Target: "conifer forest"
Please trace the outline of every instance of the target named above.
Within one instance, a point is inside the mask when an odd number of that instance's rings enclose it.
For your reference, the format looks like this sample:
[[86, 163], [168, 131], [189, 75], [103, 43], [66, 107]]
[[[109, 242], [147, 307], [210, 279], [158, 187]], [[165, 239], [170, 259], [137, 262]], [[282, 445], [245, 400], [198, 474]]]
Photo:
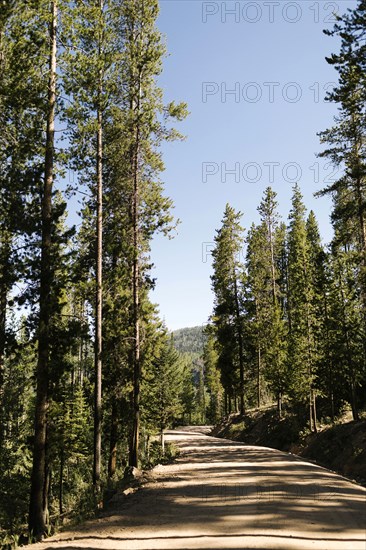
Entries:
[[175, 451], [159, 442], [164, 429], [181, 425], [216, 424], [227, 415], [272, 405], [280, 422], [289, 409], [305, 417], [309, 431], [316, 433], [322, 418], [331, 423], [346, 408], [357, 421], [366, 409], [366, 0], [359, 0], [357, 8], [338, 16], [335, 26], [328, 31], [330, 52], [336, 39], [336, 51], [325, 60], [333, 67], [337, 84], [326, 96], [338, 109], [332, 128], [319, 128], [319, 155], [339, 168], [338, 179], [316, 193], [331, 197], [332, 242], [324, 244], [315, 214], [305, 205], [300, 185], [294, 184], [288, 218], [280, 217], [276, 192], [268, 185], [258, 206], [258, 220], [255, 224], [245, 215], [245, 205], [228, 203], [213, 238], [211, 286], [215, 303], [205, 326], [170, 332], [150, 294], [155, 284], [151, 243], [156, 235], [174, 236], [177, 222], [173, 214], [173, 201], [165, 194], [163, 143], [185, 139], [178, 126], [189, 114], [189, 106], [180, 99], [166, 103], [158, 81], [167, 55], [165, 40], [158, 27], [159, 0], [2, 0], [0, 4], [0, 538], [27, 531], [33, 541], [51, 533], [65, 518], [86, 517], [103, 506], [104, 492], [135, 468], [146, 469], [166, 459]]

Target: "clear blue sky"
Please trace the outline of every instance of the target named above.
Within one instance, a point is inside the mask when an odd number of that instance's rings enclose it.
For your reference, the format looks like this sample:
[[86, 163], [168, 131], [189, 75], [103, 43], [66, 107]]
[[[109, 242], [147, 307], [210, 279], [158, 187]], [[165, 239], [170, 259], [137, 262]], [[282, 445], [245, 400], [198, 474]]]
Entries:
[[160, 29], [166, 36], [169, 53], [160, 82], [167, 100], [187, 100], [191, 114], [179, 128], [188, 136], [185, 142], [164, 145], [166, 170], [163, 174], [167, 194], [174, 200], [176, 216], [182, 220], [174, 240], [156, 238], [151, 249], [157, 286], [150, 298], [159, 305], [161, 315], [169, 329], [205, 324], [211, 312], [213, 299], [210, 287], [211, 261], [208, 253], [216, 230], [220, 225], [226, 202], [244, 213], [242, 222], [245, 228], [258, 221], [257, 208], [264, 190], [270, 184], [278, 194], [279, 209], [283, 219], [287, 220], [293, 183], [296, 178], [301, 186], [307, 208], [315, 210], [324, 242], [332, 238], [329, 220], [330, 202], [327, 198], [315, 199], [312, 195], [333, 175], [325, 160], [315, 158], [321, 147], [316, 133], [330, 126], [337, 108], [323, 101], [327, 84], [336, 81], [337, 73], [325, 62], [325, 56], [339, 49], [337, 39], [325, 36], [321, 29], [333, 27], [332, 9], [342, 13], [357, 4], [352, 0], [334, 2], [282, 1], [202, 2], [198, 0], [161, 0]]

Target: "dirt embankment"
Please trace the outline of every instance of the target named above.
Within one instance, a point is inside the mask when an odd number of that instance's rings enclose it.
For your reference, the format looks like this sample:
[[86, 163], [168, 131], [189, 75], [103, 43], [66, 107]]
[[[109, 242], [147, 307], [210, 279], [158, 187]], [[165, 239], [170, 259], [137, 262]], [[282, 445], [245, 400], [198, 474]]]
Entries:
[[213, 435], [241, 442], [250, 445], [259, 445], [294, 453], [307, 458], [321, 465], [366, 485], [366, 420], [344, 422], [333, 425], [321, 426], [317, 434], [309, 434], [304, 424], [299, 420], [295, 414], [286, 413], [280, 421], [276, 412], [273, 408], [260, 411], [254, 411], [244, 416], [234, 415], [214, 428]]

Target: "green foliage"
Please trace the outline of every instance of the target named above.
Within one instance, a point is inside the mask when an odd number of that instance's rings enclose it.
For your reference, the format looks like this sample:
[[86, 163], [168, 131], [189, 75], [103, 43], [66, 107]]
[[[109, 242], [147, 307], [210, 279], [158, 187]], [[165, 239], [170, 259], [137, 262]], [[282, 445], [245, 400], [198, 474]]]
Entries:
[[[208, 388], [219, 371], [224, 390], [225, 412], [238, 410], [238, 342], [236, 329], [239, 325], [242, 338], [245, 375], [245, 393], [248, 406], [257, 406], [277, 400], [278, 412], [281, 417], [283, 399], [290, 398], [294, 407], [302, 411], [308, 409], [309, 431], [317, 431], [318, 413], [334, 420], [343, 399], [351, 404], [353, 417], [357, 420], [359, 403], [365, 401], [360, 396], [366, 382], [362, 365], [365, 361], [364, 328], [364, 307], [357, 263], [359, 257], [357, 247], [343, 235], [337, 225], [331, 248], [328, 254], [322, 245], [316, 218], [312, 211], [306, 218], [306, 210], [299, 187], [295, 185], [288, 227], [281, 223], [276, 213], [276, 196], [270, 188], [266, 189], [259, 210], [261, 221], [259, 225], [252, 225], [246, 240], [247, 246], [245, 266], [231, 261], [232, 250], [239, 250], [242, 244], [242, 235], [232, 230], [232, 240], [224, 239], [230, 225], [230, 213], [227, 207], [222, 230], [218, 231], [217, 246], [213, 255], [215, 302], [209, 343], [204, 348], [206, 384]], [[240, 325], [235, 324], [234, 293], [229, 290], [236, 287], [229, 275], [236, 272], [241, 282], [237, 287]], [[216, 421], [215, 407], [211, 400], [208, 411]]]
[[299, 188], [295, 186], [293, 195], [292, 208], [289, 219], [288, 250], [288, 287], [289, 347], [288, 365], [291, 379], [291, 392], [295, 399], [306, 402], [313, 380], [313, 360], [310, 347], [312, 336], [311, 332], [313, 319], [310, 311], [313, 295], [313, 290], [309, 276], [310, 269], [309, 254], [309, 246], [306, 229], [305, 208]]
[[169, 442], [165, 442], [164, 447], [164, 452], [160, 441], [154, 440], [149, 444], [149, 448], [148, 455], [144, 457], [143, 466], [145, 468], [152, 468], [159, 464], [170, 464], [173, 460], [179, 456], [179, 450], [173, 443]]
[[212, 327], [207, 327], [207, 340], [204, 349], [203, 357], [205, 372], [205, 382], [207, 389], [209, 401], [207, 408], [207, 421], [214, 424], [218, 423], [223, 415], [223, 390], [220, 373], [218, 366], [218, 354], [215, 343], [214, 331]]
[[[97, 136], [102, 129], [103, 223], [103, 467], [103, 483], [107, 479], [116, 484], [128, 461], [136, 387], [140, 383], [141, 446], [146, 466], [173, 459], [176, 449], [153, 440], [164, 429], [182, 423], [218, 422], [223, 414], [277, 400], [280, 414], [283, 398], [291, 398], [297, 413], [287, 414], [280, 423], [267, 419], [267, 435], [276, 437], [278, 425], [286, 423], [288, 439], [303, 428], [308, 414], [310, 431], [316, 429], [317, 411], [332, 421], [347, 406], [356, 420], [365, 402], [366, 237], [365, 84], [365, 1], [339, 18], [331, 34], [340, 38], [340, 52], [327, 59], [338, 71], [339, 81], [327, 98], [340, 106], [334, 126], [322, 133], [323, 155], [344, 171], [338, 180], [319, 193], [332, 195], [334, 237], [328, 251], [323, 247], [313, 211], [307, 216], [299, 187], [295, 185], [288, 227], [278, 219], [276, 194], [268, 187], [258, 208], [260, 219], [244, 237], [240, 213], [228, 204], [214, 241], [212, 286], [215, 302], [209, 326], [174, 330], [171, 341], [148, 295], [154, 284], [150, 254], [151, 240], [157, 234], [171, 235], [176, 226], [169, 197], [165, 197], [161, 174], [164, 169], [161, 144], [183, 138], [172, 125], [187, 116], [187, 105], [165, 100], [158, 83], [166, 53], [164, 41], [156, 25], [159, 9], [158, 0], [109, 0], [103, 3], [60, 1], [56, 128], [60, 139], [54, 144], [56, 189], [52, 195], [51, 244], [45, 271], [52, 286], [47, 296], [49, 345], [47, 352], [47, 377], [43, 381], [47, 414], [45, 487], [52, 524], [90, 512], [96, 504], [92, 490], [94, 386], [95, 255]], [[0, 17], [0, 524], [8, 533], [8, 544], [14, 544], [27, 521], [36, 401], [37, 365], [42, 238], [46, 132], [49, 92], [48, 80], [50, 4], [44, 0], [31, 1], [2, 2]], [[68, 203], [61, 191], [66, 168], [75, 171], [75, 182], [67, 186], [67, 193], [82, 195], [79, 232], [68, 227]], [[242, 419], [234, 430], [243, 431]], [[136, 346], [140, 362], [136, 369]]]
[[[242, 214], [234, 210], [228, 203], [225, 209], [221, 227], [216, 233], [215, 239], [215, 248], [212, 253], [213, 263], [212, 287], [214, 294], [214, 307], [212, 322], [215, 327], [218, 346], [218, 363], [221, 374], [221, 381], [227, 395], [231, 397], [238, 396], [243, 410], [244, 406], [244, 367], [242, 333], [242, 316], [243, 298], [242, 280], [240, 273], [242, 268], [241, 257], [243, 242], [243, 229], [240, 224]], [[230, 405], [225, 412], [230, 412]]]
[[189, 327], [176, 330], [172, 332], [173, 338], [174, 346], [180, 353], [184, 353], [201, 354], [203, 350], [206, 339], [205, 335], [204, 328], [200, 326], [195, 327]]
[[250, 320], [249, 336], [252, 343], [251, 355], [253, 378], [253, 384], [256, 384], [256, 403], [258, 407], [267, 399], [267, 386], [279, 400], [288, 390], [288, 378], [286, 365], [287, 359], [287, 350], [286, 341], [287, 329], [285, 309], [283, 306], [284, 296], [283, 280], [287, 271], [287, 254], [284, 250], [285, 240], [279, 221], [277, 209], [276, 195], [269, 186], [265, 191], [262, 202], [258, 208], [261, 218], [261, 223], [257, 226], [252, 226], [247, 239], [247, 286], [246, 293], [248, 322]]
[[172, 426], [173, 422], [182, 415], [182, 405], [181, 400], [183, 377], [183, 366], [178, 353], [167, 340], [165, 335], [160, 336], [161, 341], [156, 343], [154, 347], [154, 355], [150, 360], [149, 368], [145, 372], [144, 377], [143, 400], [142, 404], [143, 410], [142, 414], [144, 424], [149, 431], [153, 431], [157, 429], [163, 430]]

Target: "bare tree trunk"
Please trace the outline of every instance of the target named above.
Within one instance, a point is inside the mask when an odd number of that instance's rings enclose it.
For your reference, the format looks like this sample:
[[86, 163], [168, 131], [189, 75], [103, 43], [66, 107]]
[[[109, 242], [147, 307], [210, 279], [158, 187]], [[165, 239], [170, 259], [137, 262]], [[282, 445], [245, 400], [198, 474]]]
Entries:
[[64, 451], [62, 447], [60, 457], [60, 470], [59, 474], [60, 478], [59, 483], [59, 512], [61, 516], [63, 513], [63, 486], [64, 466]]
[[161, 448], [162, 456], [166, 455], [165, 454], [165, 439], [164, 428], [162, 425], [160, 435]]
[[7, 273], [9, 269], [10, 247], [10, 242], [8, 236], [4, 235], [1, 244], [1, 271], [2, 271], [0, 279], [0, 446], [2, 445], [5, 429], [4, 406], [3, 408], [4, 388], [5, 366], [6, 333], [6, 313], [8, 294], [8, 288]]
[[258, 356], [257, 375], [257, 405], [258, 409], [260, 407], [261, 399], [261, 353], [261, 349], [259, 345], [258, 350]]
[[236, 273], [234, 268], [234, 276], [235, 308], [236, 322], [237, 334], [239, 353], [239, 365], [240, 387], [240, 414], [244, 415], [245, 411], [244, 400], [244, 367], [243, 344], [242, 333], [241, 329], [240, 316], [240, 311], [238, 293]]
[[[46, 525], [49, 525], [49, 501], [51, 486], [51, 482], [52, 472], [49, 464], [47, 460], [46, 459], [45, 477], [45, 481], [43, 495], [45, 514], [46, 521]], [[46, 450], [46, 457], [47, 455], [47, 449]], [[47, 434], [46, 436], [46, 440], [47, 442]], [[47, 443], [46, 442], [46, 447], [47, 447]]]
[[[103, 131], [102, 108], [101, 104], [103, 91], [102, 80], [102, 73], [100, 68], [99, 81], [97, 119], [97, 156], [96, 169], [97, 183], [96, 242], [97, 246], [96, 257], [96, 307], [95, 330], [95, 377], [94, 400], [94, 453], [93, 476], [93, 482], [95, 494], [99, 495], [100, 491], [101, 469], [101, 448], [102, 396], [102, 289], [103, 291], [102, 268], [103, 232]], [[99, 7], [101, 12], [103, 9], [103, 0], [100, 0]], [[101, 53], [100, 37], [99, 44], [99, 58]], [[98, 502], [98, 508], [102, 504]]]
[[314, 427], [314, 432], [316, 433], [318, 432], [317, 421], [317, 417], [316, 398], [316, 394], [313, 388], [312, 393], [312, 411]]
[[272, 223], [269, 223], [269, 234], [270, 242], [271, 264], [271, 268], [272, 288], [272, 292], [273, 302], [275, 305], [277, 300], [276, 293], [276, 275], [275, 268], [274, 253], [273, 232], [272, 227]]
[[278, 415], [281, 420], [282, 417], [282, 394], [280, 391], [277, 396], [277, 407]]
[[93, 481], [96, 491], [99, 492], [101, 469], [101, 419], [102, 397], [102, 190], [103, 186], [102, 173], [102, 128], [101, 113], [99, 110], [98, 115], [98, 140], [97, 163], [97, 248], [96, 271], [96, 315], [95, 338], [95, 399], [94, 422], [94, 458]]
[[[140, 280], [139, 223], [139, 162], [140, 132], [139, 123], [136, 124], [135, 146], [133, 162], [133, 190], [132, 207], [133, 229], [133, 245], [134, 249], [133, 272], [133, 340], [134, 344], [133, 349], [133, 422], [129, 462], [130, 466], [138, 467], [139, 459], [139, 441], [140, 419], [140, 383], [141, 375], [140, 352], [140, 294], [139, 290]], [[135, 109], [139, 112], [140, 106], [140, 91]]]
[[316, 410], [315, 393], [313, 389], [314, 388], [311, 388], [309, 394], [309, 415], [310, 431], [316, 433], [317, 433], [317, 427]]
[[[364, 183], [361, 174], [363, 173], [362, 162], [362, 153], [363, 141], [361, 135], [357, 136], [353, 147], [356, 165], [355, 184], [356, 200], [360, 234], [361, 254], [361, 295], [362, 301], [364, 322], [366, 319], [366, 232], [364, 196], [363, 195], [363, 189]], [[352, 121], [353, 125], [360, 126], [360, 121], [358, 121], [354, 112], [352, 115]]]
[[310, 390], [308, 397], [308, 412], [309, 424], [310, 432], [314, 431], [313, 430], [312, 413], [311, 393], [311, 391]]
[[[361, 262], [361, 275], [360, 279], [362, 306], [363, 311], [362, 312], [363, 319], [364, 331], [366, 331], [366, 225], [364, 215], [365, 206], [364, 205], [364, 199], [362, 191], [362, 182], [359, 177], [357, 180], [356, 189], [358, 212], [359, 224], [360, 228], [361, 254], [362, 259]], [[364, 352], [366, 355], [366, 339], [364, 339]]]
[[140, 330], [139, 307], [139, 269], [138, 246], [139, 237], [138, 236], [138, 178], [136, 173], [134, 179], [135, 184], [134, 193], [134, 204], [133, 208], [134, 216], [134, 242], [135, 256], [133, 264], [133, 326], [134, 330], [133, 363], [134, 370], [133, 375], [133, 422], [132, 437], [130, 455], [130, 466], [138, 467], [138, 457], [140, 418], [140, 379], [141, 375], [140, 354]]
[[38, 340], [38, 357], [36, 374], [37, 386], [35, 414], [35, 427], [29, 515], [29, 529], [35, 538], [41, 539], [46, 531], [47, 513], [47, 499], [45, 498], [47, 462], [46, 455], [46, 444], [48, 397], [49, 360], [49, 329], [51, 317], [51, 283], [52, 279], [51, 258], [52, 232], [52, 192], [54, 176], [54, 143], [56, 92], [57, 19], [58, 13], [57, 0], [51, 3], [49, 78], [45, 162], [45, 175], [42, 202], [42, 233], [40, 287], [40, 302]]
[[359, 413], [357, 403], [357, 401], [355, 383], [352, 374], [352, 379], [350, 384], [351, 392], [351, 406], [352, 410], [353, 420], [358, 421], [359, 419]]
[[117, 459], [117, 454], [118, 432], [118, 424], [117, 407], [115, 401], [113, 401], [111, 415], [111, 421], [110, 444], [110, 451], [108, 468], [108, 472], [109, 478], [112, 478], [116, 471]]
[[327, 295], [325, 291], [324, 296], [324, 310], [325, 316], [326, 338], [326, 347], [327, 363], [328, 395], [330, 403], [331, 419], [333, 423], [335, 418], [334, 395], [333, 370], [333, 364], [331, 358], [331, 352], [329, 344], [329, 338], [328, 315], [328, 310]]

